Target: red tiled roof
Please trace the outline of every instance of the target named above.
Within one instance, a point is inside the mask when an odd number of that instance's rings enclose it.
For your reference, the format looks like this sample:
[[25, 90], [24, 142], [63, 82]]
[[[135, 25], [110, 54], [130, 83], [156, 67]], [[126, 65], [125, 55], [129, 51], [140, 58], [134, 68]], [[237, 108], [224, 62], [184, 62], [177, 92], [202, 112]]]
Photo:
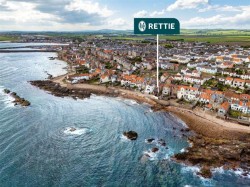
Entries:
[[226, 112], [229, 108], [230, 104], [227, 102], [225, 102], [221, 104], [221, 108], [223, 108]]

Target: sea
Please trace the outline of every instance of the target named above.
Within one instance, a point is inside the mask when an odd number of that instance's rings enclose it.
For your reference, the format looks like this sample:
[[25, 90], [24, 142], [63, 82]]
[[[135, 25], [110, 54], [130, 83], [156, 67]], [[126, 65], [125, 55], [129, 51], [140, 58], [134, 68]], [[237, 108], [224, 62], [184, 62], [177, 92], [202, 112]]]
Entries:
[[[49, 57], [57, 57], [57, 53], [35, 52], [19, 52], [17, 53], [0, 53], [0, 187], [38, 187], [42, 186], [49, 187], [63, 187], [122, 186], [141, 187], [149, 186], [186, 187], [203, 186], [238, 187], [250, 186], [250, 176], [243, 177], [240, 169], [236, 171], [226, 171], [221, 168], [214, 169], [212, 179], [204, 179], [196, 174], [199, 170], [199, 166], [189, 166], [175, 162], [170, 158], [175, 154], [185, 151], [189, 144], [186, 136], [182, 135], [181, 129], [186, 127], [185, 123], [171, 114], [164, 112], [153, 112], [148, 104], [139, 104], [135, 101], [121, 98], [114, 98], [93, 95], [89, 98], [82, 100], [75, 100], [69, 97], [56, 97], [31, 85], [28, 81], [35, 80], [46, 80], [49, 74], [56, 76], [66, 74], [66, 63], [59, 60], [49, 60]], [[13, 98], [3, 92], [5, 88], [17, 93], [20, 97], [24, 97], [32, 103], [30, 107], [13, 106]], [[131, 141], [122, 136], [123, 131], [135, 130], [138, 134], [137, 140]], [[9, 47], [23, 47], [41, 45], [41, 44], [0, 43], [0, 48]], [[162, 139], [167, 143], [166, 147], [161, 146], [157, 141]], [[155, 147], [160, 148], [156, 154], [150, 150]], [[149, 144], [145, 139], [153, 138], [156, 140]]]

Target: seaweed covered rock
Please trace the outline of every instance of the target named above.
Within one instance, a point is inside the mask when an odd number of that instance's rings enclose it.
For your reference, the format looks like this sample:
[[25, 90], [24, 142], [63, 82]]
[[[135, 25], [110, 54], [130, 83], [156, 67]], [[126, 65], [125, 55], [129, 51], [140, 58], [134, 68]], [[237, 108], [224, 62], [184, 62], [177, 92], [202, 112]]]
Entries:
[[138, 134], [134, 131], [130, 131], [126, 132], [126, 131], [122, 134], [125, 136], [129, 139], [132, 140], [136, 140], [138, 136]]
[[7, 94], [11, 93], [10, 92], [10, 90], [6, 89], [4, 89], [3, 92]]

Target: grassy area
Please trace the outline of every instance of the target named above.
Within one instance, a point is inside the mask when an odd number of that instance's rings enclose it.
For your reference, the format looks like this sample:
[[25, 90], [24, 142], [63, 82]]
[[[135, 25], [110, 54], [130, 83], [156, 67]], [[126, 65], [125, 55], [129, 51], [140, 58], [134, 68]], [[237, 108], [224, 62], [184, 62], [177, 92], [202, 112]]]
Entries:
[[[241, 44], [244, 46], [249, 46], [250, 40], [250, 30], [221, 30], [215, 29], [211, 30], [191, 29], [181, 29], [181, 35], [160, 35], [158, 38], [168, 40], [180, 40], [188, 42], [200, 42], [221, 43], [225, 43], [232, 44], [236, 43]], [[132, 30], [128, 31], [114, 31], [110, 33], [99, 33], [85, 32], [87, 33], [79, 32], [42, 32], [43, 35], [54, 37], [63, 37], [70, 38], [81, 41], [85, 39], [90, 37], [105, 38], [110, 38], [116, 40], [129, 40], [133, 41], [136, 40], [143, 41], [146, 39], [156, 39], [156, 35], [134, 35]], [[9, 36], [3, 33], [0, 37], [0, 41], [12, 41], [18, 38], [14, 36]], [[37, 32], [32, 34], [42, 34]]]
[[[201, 42], [220, 43], [239, 43], [243, 45], [249, 45], [250, 39], [250, 30], [209, 30], [189, 29], [182, 29], [180, 35], [161, 35], [160, 34], [159, 39], [173, 40], [180, 40], [188, 42]], [[155, 39], [156, 37], [153, 35], [119, 35], [121, 36], [110, 37], [113, 39], [134, 40], [143, 40], [149, 38]]]
[[186, 35], [250, 35], [250, 30], [236, 30], [230, 29], [224, 30], [212, 29], [214, 30], [208, 29], [201, 30], [199, 29], [182, 29], [181, 32], [181, 34]]
[[160, 39], [175, 40], [182, 40], [188, 42], [202, 42], [219, 43], [237, 42], [244, 42], [249, 43], [250, 41], [250, 34], [249, 36], [243, 35], [237, 35], [239, 36], [233, 35], [194, 35], [177, 35], [175, 36], [161, 36]]
[[[250, 35], [170, 35], [161, 35], [160, 34], [159, 39], [172, 40], [176, 40], [188, 42], [200, 42], [219, 43], [239, 43], [243, 45], [249, 45], [250, 41]], [[119, 36], [115, 37], [111, 37], [111, 39], [118, 40], [133, 40], [131, 41], [139, 40], [143, 40], [149, 38], [155, 38], [155, 36], [136, 36], [132, 37], [124, 36]]]
[[0, 41], [13, 41], [17, 40], [17, 37], [7, 36], [1, 36], [0, 34]]

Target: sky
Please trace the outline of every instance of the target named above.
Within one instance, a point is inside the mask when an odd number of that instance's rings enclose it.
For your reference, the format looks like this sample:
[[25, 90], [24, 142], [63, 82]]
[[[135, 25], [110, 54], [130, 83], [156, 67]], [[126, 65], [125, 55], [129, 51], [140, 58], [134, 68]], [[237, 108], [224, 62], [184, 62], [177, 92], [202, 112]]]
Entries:
[[128, 30], [133, 30], [133, 18], [138, 17], [154, 17], [177, 18], [180, 22], [181, 29], [250, 29], [250, 0], [0, 0], [0, 31], [80, 31], [105, 29]]

